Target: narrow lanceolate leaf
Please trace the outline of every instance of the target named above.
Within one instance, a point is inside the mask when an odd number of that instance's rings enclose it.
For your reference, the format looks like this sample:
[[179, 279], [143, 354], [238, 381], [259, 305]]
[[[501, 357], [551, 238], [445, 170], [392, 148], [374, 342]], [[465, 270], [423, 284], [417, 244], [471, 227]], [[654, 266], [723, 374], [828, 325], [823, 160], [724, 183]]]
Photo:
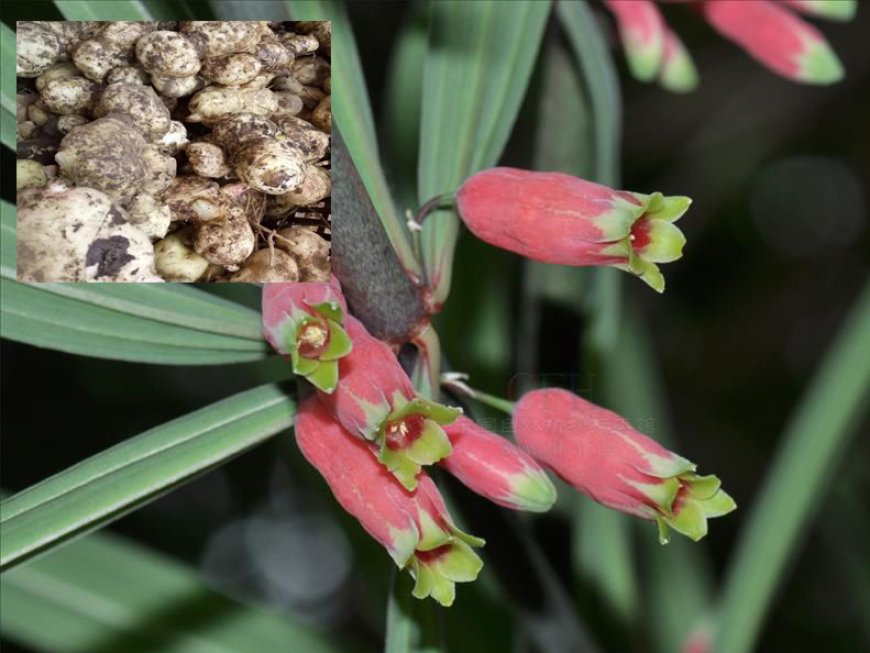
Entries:
[[14, 32], [5, 24], [0, 24], [0, 72], [0, 134], [3, 145], [13, 150], [16, 150], [16, 76], [15, 72], [16, 48]]
[[335, 92], [333, 100], [333, 115], [341, 131], [344, 141], [393, 247], [406, 271], [414, 278], [420, 278], [422, 269], [412, 250], [404, 220], [397, 213], [380, 159], [374, 121], [358, 51], [351, 24], [342, 3], [332, 0], [287, 0], [293, 19], [312, 20], [328, 20], [332, 21], [333, 47], [337, 54], [332, 64], [332, 79]]
[[0, 109], [0, 141], [5, 146], [12, 150], [16, 150], [16, 126], [15, 115], [4, 109]]
[[0, 625], [5, 639], [35, 651], [49, 651], [53, 653], [91, 653], [110, 650], [132, 652], [159, 651], [175, 653], [246, 653], [250, 651], [332, 653], [348, 650], [345, 646], [284, 614], [278, 615], [238, 603], [211, 590], [198, 578], [196, 570], [158, 553], [113, 535], [94, 534], [52, 554], [3, 575], [0, 587]]
[[92, 457], [0, 503], [0, 570], [4, 570], [39, 553], [45, 552], [72, 538], [100, 527], [141, 506], [254, 446], [292, 425], [295, 407], [284, 391], [273, 385], [265, 385], [239, 394], [140, 434]]
[[55, 0], [54, 4], [67, 20], [86, 20], [119, 21], [152, 20], [153, 17], [143, 2], [136, 0]]
[[726, 578], [724, 593], [716, 618], [715, 653], [740, 653], [753, 649], [765, 616], [775, 592], [781, 583], [790, 558], [798, 549], [805, 529], [817, 509], [821, 507], [827, 491], [836, 477], [836, 462], [867, 411], [870, 392], [870, 285], [868, 284], [816, 375], [785, 431], [781, 445], [744, 529]]
[[[450, 0], [430, 4], [430, 35], [424, 75], [420, 153], [418, 167], [418, 194], [421, 205], [436, 196], [453, 193], [467, 176], [479, 170], [496, 165], [516, 118], [543, 35], [543, 30], [550, 8], [550, 2], [521, 1], [504, 2], [492, 1], [465, 2]], [[459, 223], [453, 212], [439, 210], [427, 218], [422, 235], [424, 265], [432, 293], [431, 304], [436, 310], [449, 294], [452, 264]]]

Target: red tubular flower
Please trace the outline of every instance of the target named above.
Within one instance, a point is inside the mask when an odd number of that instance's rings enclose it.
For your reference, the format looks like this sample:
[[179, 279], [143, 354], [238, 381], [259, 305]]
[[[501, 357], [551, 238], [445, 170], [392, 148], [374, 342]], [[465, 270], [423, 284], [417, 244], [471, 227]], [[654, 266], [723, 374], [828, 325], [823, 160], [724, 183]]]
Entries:
[[717, 0], [702, 3], [701, 8], [708, 22], [725, 37], [735, 42], [766, 67], [788, 78], [807, 83], [828, 84], [838, 81], [843, 77], [843, 69], [839, 60], [823, 36], [818, 30], [776, 3], [765, 0]]
[[692, 201], [685, 197], [665, 197], [658, 193], [650, 195], [614, 190], [599, 184], [560, 173], [535, 172], [509, 168], [494, 168], [472, 175], [458, 190], [456, 198], [458, 212], [469, 229], [479, 238], [491, 244], [543, 262], [577, 266], [610, 265], [635, 274], [660, 293], [664, 290], [664, 279], [657, 265], [681, 258], [685, 237], [673, 223], [683, 215]]
[[327, 394], [333, 392], [339, 381], [338, 360], [348, 354], [352, 347], [350, 339], [342, 326], [346, 305], [337, 283], [307, 282], [303, 283], [269, 283], [264, 286], [262, 303], [264, 336], [276, 351], [292, 360], [294, 374], [303, 376], [316, 387]]
[[455, 595], [455, 583], [475, 581], [483, 563], [472, 548], [482, 546], [483, 540], [464, 533], [455, 526], [436, 487], [429, 477], [422, 474], [415, 492], [408, 491], [371, 456], [366, 444], [345, 431], [322, 404], [313, 395], [301, 403], [295, 421], [295, 432], [298, 445], [308, 462], [320, 472], [341, 506], [358, 520], [365, 530], [385, 548], [400, 568], [407, 568], [416, 580], [413, 595], [418, 598], [430, 596], [443, 605], [451, 606]]
[[658, 9], [652, 0], [604, 0], [607, 6], [616, 18], [622, 43], [632, 75], [642, 81], [654, 80], [661, 66], [665, 49], [665, 24]]
[[341, 381], [333, 393], [320, 392], [321, 399], [330, 408], [337, 419], [347, 430], [373, 443], [377, 450], [379, 460], [409, 489], [414, 489], [421, 466], [435, 463], [451, 453], [451, 444], [440, 425], [452, 423], [461, 413], [460, 409], [447, 407], [418, 396], [411, 382], [390, 347], [369, 334], [361, 323], [350, 315], [345, 322], [354, 349], [338, 362]]
[[441, 460], [440, 465], [476, 493], [503, 507], [544, 513], [551, 508], [556, 499], [556, 490], [543, 469], [527, 454], [504, 438], [483, 428], [464, 416], [460, 417], [445, 429], [453, 447], [452, 454]]
[[721, 488], [716, 476], [699, 476], [693, 463], [667, 450], [650, 438], [638, 432], [623, 418], [564, 390], [546, 389], [526, 393], [516, 405], [513, 420], [516, 437], [521, 446], [535, 458], [584, 494], [607, 507], [657, 522], [662, 543], [667, 542], [669, 526], [696, 541], [707, 533], [707, 519], [727, 514], [736, 508], [734, 501]]

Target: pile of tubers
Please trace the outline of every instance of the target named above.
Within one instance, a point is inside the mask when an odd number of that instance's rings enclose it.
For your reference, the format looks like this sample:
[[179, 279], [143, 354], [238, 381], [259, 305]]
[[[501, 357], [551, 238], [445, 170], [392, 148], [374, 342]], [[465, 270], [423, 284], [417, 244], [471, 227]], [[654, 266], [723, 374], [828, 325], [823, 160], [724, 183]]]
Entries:
[[[18, 278], [24, 281], [235, 281], [258, 282], [327, 281], [330, 275], [328, 214], [331, 180], [328, 168], [331, 125], [330, 65], [331, 33], [330, 22], [201, 21], [173, 22], [62, 22], [18, 22], [17, 37], [17, 102]], [[300, 224], [300, 210], [315, 217]]]

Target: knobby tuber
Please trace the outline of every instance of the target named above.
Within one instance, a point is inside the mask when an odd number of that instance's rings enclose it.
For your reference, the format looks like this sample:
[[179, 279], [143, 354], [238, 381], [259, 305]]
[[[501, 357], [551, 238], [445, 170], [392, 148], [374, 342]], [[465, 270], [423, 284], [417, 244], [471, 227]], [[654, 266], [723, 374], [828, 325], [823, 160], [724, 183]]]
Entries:
[[[328, 162], [331, 126], [330, 69], [331, 28], [329, 22], [273, 23], [259, 21], [104, 22], [19, 22], [17, 33], [17, 187], [19, 194], [19, 277], [29, 281], [303, 281], [329, 278], [329, 246], [326, 216], [331, 188]], [[300, 213], [315, 216], [300, 226]]]

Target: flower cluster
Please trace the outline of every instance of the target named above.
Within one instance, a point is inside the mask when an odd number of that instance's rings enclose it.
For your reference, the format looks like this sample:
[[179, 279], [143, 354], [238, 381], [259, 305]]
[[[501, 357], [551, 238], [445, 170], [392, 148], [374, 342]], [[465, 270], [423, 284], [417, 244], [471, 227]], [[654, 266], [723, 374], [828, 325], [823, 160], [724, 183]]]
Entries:
[[[264, 332], [276, 351], [291, 358], [296, 373], [312, 382], [318, 391], [300, 404], [295, 427], [298, 445], [311, 464], [321, 473], [341, 505], [386, 549], [400, 568], [407, 568], [416, 580], [414, 597], [431, 596], [445, 606], [454, 602], [454, 583], [474, 580], [483, 564], [473, 550], [484, 542], [457, 529], [436, 486], [424, 468], [437, 463], [474, 491], [500, 505], [526, 511], [547, 511], [556, 500], [556, 491], [542, 467], [518, 447], [461, 415], [461, 410], [419, 396], [390, 346], [371, 336], [359, 321], [348, 314], [338, 284], [301, 284], [268, 284], [263, 293]], [[326, 309], [327, 344], [337, 333], [344, 343], [339, 355], [318, 358], [303, 347], [306, 324]], [[335, 363], [334, 382], [324, 387], [303, 368], [299, 372], [298, 360], [319, 360], [321, 366]]]
[[[842, 65], [822, 34], [818, 30], [790, 10], [833, 20], [850, 20], [858, 5], [854, 0], [704, 0], [690, 3], [716, 31], [739, 46], [768, 69], [794, 81], [813, 84], [831, 84], [843, 77]], [[664, 87], [675, 92], [691, 91], [698, 83], [698, 74], [687, 50], [678, 37], [668, 26], [653, 0], [606, 0], [606, 4], [615, 18], [630, 71], [640, 81], [657, 81]]]
[[674, 224], [689, 208], [691, 200], [685, 196], [665, 197], [659, 193], [645, 194], [614, 190], [602, 185], [562, 173], [529, 171], [510, 168], [493, 168], [477, 173], [466, 180], [456, 193], [456, 209], [470, 231], [485, 242], [542, 262], [578, 266], [609, 265], [635, 274], [658, 292], [664, 292], [665, 282], [657, 264], [675, 261], [681, 257], [686, 238]]
[[[556, 502], [556, 490], [545, 471], [546, 467], [587, 496], [608, 507], [657, 523], [662, 543], [671, 528], [697, 541], [707, 533], [707, 519], [726, 514], [736, 507], [715, 476], [698, 476], [695, 465], [633, 429], [624, 419], [563, 390], [541, 390], [528, 393], [514, 407], [513, 424], [518, 446], [462, 415], [460, 411], [419, 396], [390, 346], [371, 336], [362, 323], [348, 314], [338, 284], [268, 284], [264, 291], [264, 329], [273, 347], [292, 360], [295, 370], [318, 388], [299, 405], [295, 426], [296, 441], [304, 456], [321, 474], [338, 501], [415, 581], [413, 595], [419, 598], [431, 597], [446, 607], [455, 600], [455, 583], [475, 581], [483, 565], [476, 551], [484, 541], [459, 530], [426, 467], [437, 464], [476, 493], [503, 507], [544, 513]], [[607, 231], [613, 222], [644, 219], [652, 222], [680, 210], [680, 200], [620, 194], [599, 187], [583, 191], [613, 201], [612, 216], [602, 212], [597, 227]], [[325, 321], [326, 349], [320, 352], [306, 348], [305, 329], [312, 319]], [[320, 376], [307, 374], [302, 359], [337, 365], [334, 382], [322, 388]], [[344, 345], [323, 357], [336, 333]], [[651, 213], [642, 219], [620, 216], [618, 211]]]

